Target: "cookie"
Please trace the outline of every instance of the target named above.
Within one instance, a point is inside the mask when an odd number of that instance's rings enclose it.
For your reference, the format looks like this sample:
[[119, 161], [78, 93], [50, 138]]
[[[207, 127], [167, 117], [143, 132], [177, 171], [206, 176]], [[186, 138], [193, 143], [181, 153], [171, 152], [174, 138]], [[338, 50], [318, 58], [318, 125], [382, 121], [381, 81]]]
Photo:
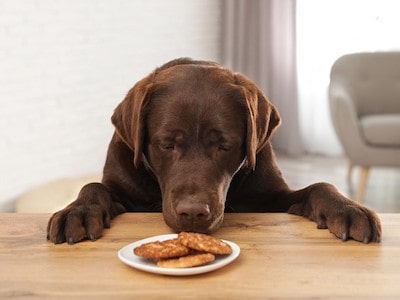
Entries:
[[209, 253], [205, 253], [201, 254], [197, 254], [179, 257], [180, 258], [168, 259], [162, 259], [157, 262], [158, 267], [169, 268], [186, 268], [204, 265], [215, 260], [215, 256], [213, 254]]
[[208, 235], [199, 233], [187, 232], [181, 232], [178, 236], [179, 242], [183, 245], [196, 250], [210, 253], [220, 255], [225, 255], [233, 253], [230, 245], [218, 239]]
[[157, 241], [143, 244], [139, 246], [134, 249], [134, 253], [139, 256], [152, 259], [160, 259], [171, 258], [188, 255], [190, 250], [189, 248], [181, 244], [177, 238], [169, 240], [163, 241]]

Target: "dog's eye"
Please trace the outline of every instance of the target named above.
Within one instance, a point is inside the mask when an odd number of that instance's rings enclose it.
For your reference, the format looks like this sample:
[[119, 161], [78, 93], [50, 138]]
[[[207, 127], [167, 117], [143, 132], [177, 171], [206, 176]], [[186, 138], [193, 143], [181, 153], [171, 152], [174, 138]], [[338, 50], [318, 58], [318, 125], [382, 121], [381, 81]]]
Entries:
[[219, 151], [229, 151], [230, 149], [230, 147], [229, 146], [224, 144], [220, 144], [218, 148]]
[[162, 145], [162, 149], [168, 151], [174, 150], [175, 147], [174, 144], [170, 143], [171, 144], [166, 144]]

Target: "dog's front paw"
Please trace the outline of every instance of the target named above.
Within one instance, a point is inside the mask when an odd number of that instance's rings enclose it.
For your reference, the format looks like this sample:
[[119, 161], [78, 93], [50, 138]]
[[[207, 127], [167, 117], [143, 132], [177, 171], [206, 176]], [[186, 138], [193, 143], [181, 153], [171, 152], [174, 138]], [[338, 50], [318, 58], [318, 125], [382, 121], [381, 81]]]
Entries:
[[316, 222], [319, 229], [327, 229], [339, 238], [343, 240], [353, 239], [364, 243], [375, 242], [380, 242], [382, 232], [380, 220], [376, 213], [366, 207], [359, 204], [343, 196], [333, 185], [326, 183], [318, 183], [290, 194], [291, 198], [297, 201], [289, 207], [288, 212], [294, 214], [306, 217]]
[[369, 209], [355, 203], [349, 203], [340, 209], [327, 211], [323, 214], [319, 214], [316, 219], [319, 228], [328, 228], [331, 233], [344, 241], [351, 239], [366, 243], [373, 242], [380, 242], [382, 233], [380, 220], [376, 213]]
[[100, 183], [91, 183], [84, 186], [78, 195], [78, 199], [65, 208], [53, 214], [48, 223], [47, 230], [47, 239], [57, 244], [67, 242], [71, 244], [87, 239], [94, 241], [100, 237], [104, 228], [110, 228], [111, 218], [126, 210], [121, 204], [112, 202], [112, 197], [107, 187]]
[[72, 244], [86, 239], [95, 240], [100, 237], [104, 227], [108, 228], [110, 225], [110, 218], [109, 214], [101, 209], [100, 205], [92, 205], [89, 207], [77, 203], [73, 203], [64, 209], [53, 214], [48, 223], [47, 230], [47, 239], [56, 244], [67, 242], [67, 243]]

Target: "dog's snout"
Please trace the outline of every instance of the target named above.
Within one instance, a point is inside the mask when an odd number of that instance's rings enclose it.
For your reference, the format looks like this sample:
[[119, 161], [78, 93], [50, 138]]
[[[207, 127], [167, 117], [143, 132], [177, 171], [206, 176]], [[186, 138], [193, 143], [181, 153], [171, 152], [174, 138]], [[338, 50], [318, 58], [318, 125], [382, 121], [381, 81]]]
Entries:
[[194, 223], [208, 219], [208, 218], [210, 214], [210, 209], [208, 204], [202, 203], [194, 203], [190, 201], [182, 201], [180, 202], [179, 202], [176, 208], [176, 212], [181, 221], [186, 222]]

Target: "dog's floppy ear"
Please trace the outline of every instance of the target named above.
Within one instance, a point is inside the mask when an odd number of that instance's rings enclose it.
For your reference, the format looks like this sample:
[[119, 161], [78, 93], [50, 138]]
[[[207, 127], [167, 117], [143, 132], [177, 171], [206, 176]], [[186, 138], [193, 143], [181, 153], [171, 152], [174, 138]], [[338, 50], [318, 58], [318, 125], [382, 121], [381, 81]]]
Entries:
[[214, 65], [214, 63], [203, 61], [195, 61], [189, 58], [179, 58], [171, 61], [157, 68], [149, 75], [135, 84], [121, 103], [117, 106], [111, 119], [115, 127], [116, 132], [125, 144], [129, 146], [134, 153], [134, 165], [137, 167], [141, 161], [142, 155], [145, 132], [145, 109], [147, 101], [151, 96], [152, 91], [156, 89], [155, 79], [158, 73], [162, 71], [177, 65], [194, 64], [205, 64]]
[[242, 88], [248, 112], [247, 113], [247, 138], [246, 143], [247, 163], [250, 168], [255, 169], [256, 163], [256, 156], [259, 151], [266, 146], [272, 133], [273, 133], [280, 124], [281, 119], [277, 110], [271, 102], [267, 99], [256, 85], [244, 76], [238, 73], [235, 76], [236, 81]]
[[134, 164], [136, 167], [140, 164], [143, 149], [144, 133], [145, 129], [144, 120], [144, 111], [145, 105], [150, 95], [153, 85], [150, 79], [150, 76], [148, 76], [135, 84], [135, 85], [128, 93], [122, 102], [117, 106], [111, 119], [115, 127], [116, 132], [125, 144], [129, 146], [134, 153]]

